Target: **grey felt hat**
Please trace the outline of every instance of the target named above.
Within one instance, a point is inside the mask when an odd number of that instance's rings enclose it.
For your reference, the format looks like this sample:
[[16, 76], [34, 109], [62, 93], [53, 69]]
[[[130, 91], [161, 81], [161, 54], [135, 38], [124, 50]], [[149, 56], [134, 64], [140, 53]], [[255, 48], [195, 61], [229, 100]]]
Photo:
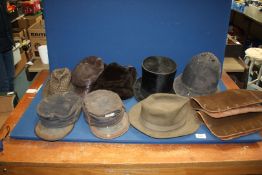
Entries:
[[130, 123], [137, 129], [147, 135], [156, 138], [168, 138], [177, 137], [194, 133], [198, 129], [200, 125], [199, 120], [195, 116], [195, 112], [190, 105], [189, 98], [180, 96], [173, 94], [161, 93], [157, 93], [152, 95], [141, 101], [132, 107], [128, 114]]
[[78, 95], [73, 92], [68, 92], [63, 94], [57, 94], [43, 98], [37, 106], [37, 113], [39, 117], [39, 120], [35, 128], [35, 134], [40, 138], [44, 140], [50, 141], [54, 141], [59, 140], [66, 136], [66, 135], [70, 133], [73, 128], [75, 123], [78, 119], [80, 115], [82, 103], [82, 99]]
[[175, 79], [173, 86], [175, 93], [184, 96], [201, 96], [211, 94], [216, 92], [217, 91], [217, 87], [220, 79], [221, 73], [221, 64], [218, 58], [213, 54], [209, 52], [203, 52], [193, 57], [189, 63], [186, 66], [182, 74], [181, 74], [177, 77]]
[[119, 96], [115, 93], [111, 91], [105, 90], [97, 90], [90, 93], [85, 94], [83, 102], [83, 109], [85, 116], [85, 118], [88, 123], [93, 134], [97, 137], [104, 139], [110, 139], [118, 137], [125, 133], [128, 130], [129, 126], [128, 116], [126, 112], [123, 104]]

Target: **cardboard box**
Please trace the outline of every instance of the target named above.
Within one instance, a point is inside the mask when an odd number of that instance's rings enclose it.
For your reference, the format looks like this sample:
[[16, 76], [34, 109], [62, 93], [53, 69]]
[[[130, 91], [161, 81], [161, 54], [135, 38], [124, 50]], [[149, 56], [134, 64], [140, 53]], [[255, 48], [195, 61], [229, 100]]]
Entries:
[[13, 30], [13, 33], [12, 33], [14, 41], [17, 42], [21, 43], [24, 39], [28, 39], [28, 34], [26, 29], [15, 28], [11, 29]]
[[38, 51], [38, 47], [41, 45], [46, 45], [47, 44], [46, 40], [42, 40], [41, 39], [37, 40], [31, 40], [31, 46], [33, 54], [34, 59], [35, 58], [39, 58], [40, 60], [40, 56]]
[[35, 40], [46, 40], [45, 26], [44, 21], [39, 21], [41, 22], [37, 22], [30, 27], [28, 29], [29, 38], [31, 41], [31, 42]]
[[228, 35], [227, 37], [227, 41], [225, 51], [225, 57], [234, 57], [239, 58], [237, 57], [241, 56], [241, 54], [243, 47], [241, 43], [232, 37], [233, 36]]
[[13, 47], [12, 51], [13, 49], [13, 55], [14, 65], [15, 65], [21, 60], [20, 47], [20, 43], [15, 43], [15, 47]]
[[18, 20], [18, 27], [21, 29], [27, 29], [34, 24], [38, 22], [42, 21], [42, 15], [40, 14], [41, 15], [29, 16], [25, 16], [19, 19]]

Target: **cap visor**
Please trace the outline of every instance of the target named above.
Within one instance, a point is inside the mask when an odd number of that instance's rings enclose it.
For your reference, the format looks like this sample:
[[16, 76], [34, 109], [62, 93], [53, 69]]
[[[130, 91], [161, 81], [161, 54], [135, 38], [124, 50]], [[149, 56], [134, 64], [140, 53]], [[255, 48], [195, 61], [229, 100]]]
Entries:
[[99, 127], [91, 126], [89, 125], [93, 134], [98, 137], [104, 139], [112, 139], [120, 136], [124, 134], [128, 129], [130, 124], [129, 125], [128, 116], [126, 112], [125, 112], [123, 117], [121, 121], [117, 124], [112, 126], [106, 127]]
[[55, 141], [59, 140], [63, 138], [71, 132], [74, 126], [74, 124], [72, 124], [68, 126], [61, 128], [48, 128], [42, 125], [40, 120], [38, 122], [35, 128], [35, 134], [40, 138], [47, 141]]

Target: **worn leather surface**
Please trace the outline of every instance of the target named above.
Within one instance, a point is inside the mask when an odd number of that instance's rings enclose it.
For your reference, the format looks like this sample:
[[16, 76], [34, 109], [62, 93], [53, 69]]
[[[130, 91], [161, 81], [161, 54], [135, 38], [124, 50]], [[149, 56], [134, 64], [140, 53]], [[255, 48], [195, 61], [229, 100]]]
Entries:
[[231, 139], [250, 134], [251, 133], [255, 132], [262, 129], [262, 113], [260, 112], [248, 113], [235, 115], [227, 117], [221, 118], [214, 118], [201, 111], [197, 111], [198, 114], [203, 120], [211, 132], [216, 136], [222, 140], [227, 140]]
[[192, 107], [196, 110], [199, 110], [204, 112], [210, 116], [216, 118], [220, 118], [234, 115], [246, 113], [251, 112], [262, 112], [262, 92], [260, 91], [246, 90], [242, 89], [239, 89], [235, 90], [229, 90], [206, 96], [192, 97], [191, 103]]

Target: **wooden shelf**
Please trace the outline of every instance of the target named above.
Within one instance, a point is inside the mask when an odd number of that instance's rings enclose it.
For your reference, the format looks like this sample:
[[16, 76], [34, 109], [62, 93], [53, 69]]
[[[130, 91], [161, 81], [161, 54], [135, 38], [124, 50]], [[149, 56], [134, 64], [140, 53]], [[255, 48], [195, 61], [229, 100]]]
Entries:
[[31, 72], [40, 72], [44, 70], [49, 70], [49, 64], [43, 64], [40, 59], [37, 59], [33, 60], [33, 62], [34, 64], [28, 68], [28, 71]]

